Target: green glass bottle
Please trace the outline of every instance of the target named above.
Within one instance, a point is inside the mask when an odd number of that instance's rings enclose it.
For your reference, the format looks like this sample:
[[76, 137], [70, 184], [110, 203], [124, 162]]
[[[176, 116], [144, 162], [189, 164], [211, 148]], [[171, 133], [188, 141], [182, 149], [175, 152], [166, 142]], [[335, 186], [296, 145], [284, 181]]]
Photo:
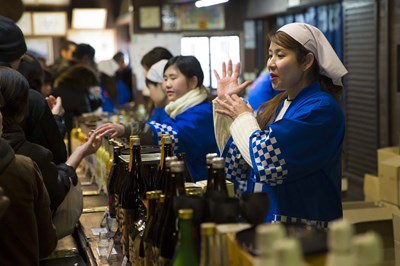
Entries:
[[199, 259], [196, 252], [194, 240], [193, 235], [193, 209], [181, 209], [178, 211], [179, 223], [178, 221], [179, 233], [179, 238], [178, 242], [177, 249], [173, 262], [174, 266], [199, 266]]

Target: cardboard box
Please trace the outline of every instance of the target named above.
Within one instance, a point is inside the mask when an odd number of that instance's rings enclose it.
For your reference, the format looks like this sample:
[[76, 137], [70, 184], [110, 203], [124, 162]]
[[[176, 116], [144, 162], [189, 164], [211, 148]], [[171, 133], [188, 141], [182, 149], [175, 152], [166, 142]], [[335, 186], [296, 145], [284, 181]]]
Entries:
[[399, 161], [400, 159], [400, 147], [396, 146], [392, 146], [394, 147], [387, 147], [381, 148], [377, 150], [378, 168], [378, 176], [380, 172], [380, 166], [381, 162], [393, 157], [397, 157]]
[[385, 201], [395, 205], [400, 206], [400, 164], [400, 156], [395, 156], [379, 162], [379, 177], [380, 197], [382, 201]]
[[364, 200], [367, 201], [379, 201], [380, 199], [380, 186], [379, 177], [374, 175], [369, 174], [365, 174], [364, 177]]

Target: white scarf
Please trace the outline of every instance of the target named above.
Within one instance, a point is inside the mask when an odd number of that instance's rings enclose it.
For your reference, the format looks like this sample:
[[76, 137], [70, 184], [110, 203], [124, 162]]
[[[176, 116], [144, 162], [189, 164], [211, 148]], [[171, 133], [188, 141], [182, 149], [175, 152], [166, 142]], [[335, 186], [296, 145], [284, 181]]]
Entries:
[[207, 90], [203, 87], [199, 88], [196, 88], [192, 90], [191, 90], [184, 95], [178, 99], [169, 103], [165, 106], [165, 110], [168, 115], [172, 118], [175, 119], [176, 116], [182, 113], [188, 109], [199, 104], [204, 101], [207, 97], [208, 95]]

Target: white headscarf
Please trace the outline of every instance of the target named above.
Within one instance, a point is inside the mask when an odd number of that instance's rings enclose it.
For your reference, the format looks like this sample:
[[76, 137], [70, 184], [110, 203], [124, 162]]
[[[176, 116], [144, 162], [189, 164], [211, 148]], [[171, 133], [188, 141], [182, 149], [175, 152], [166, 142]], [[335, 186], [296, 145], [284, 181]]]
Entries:
[[317, 28], [311, 25], [304, 23], [291, 23], [282, 27], [278, 30], [286, 33], [289, 35], [301, 44], [308, 50], [312, 52], [319, 64], [320, 74], [330, 77], [334, 85], [343, 86], [341, 78], [348, 73], [347, 69], [344, 66], [340, 60], [330, 44], [322, 32]]
[[158, 83], [162, 83], [164, 80], [163, 74], [164, 72], [164, 68], [168, 61], [169, 60], [163, 59], [157, 62], [158, 63], [153, 64], [147, 73], [146, 78], [153, 82]]

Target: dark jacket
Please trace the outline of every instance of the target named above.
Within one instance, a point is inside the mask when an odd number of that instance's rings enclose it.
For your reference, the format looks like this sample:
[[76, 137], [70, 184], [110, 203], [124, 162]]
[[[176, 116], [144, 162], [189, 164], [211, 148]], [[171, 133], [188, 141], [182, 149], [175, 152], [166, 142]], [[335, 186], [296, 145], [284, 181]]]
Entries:
[[75, 185], [77, 181], [76, 171], [71, 167], [64, 164], [66, 163], [54, 164], [52, 154], [49, 150], [39, 145], [30, 142], [26, 140], [23, 130], [19, 125], [15, 125], [3, 129], [3, 138], [6, 139], [10, 146], [12, 147], [16, 154], [24, 155], [32, 159], [38, 166], [42, 174], [44, 183], [48, 191], [50, 197], [51, 209], [54, 212], [61, 203], [68, 192], [70, 187], [70, 178]]
[[0, 265], [13, 265], [26, 266], [39, 265], [39, 259], [46, 257], [53, 251], [57, 243], [56, 231], [52, 223], [49, 202], [49, 197], [42, 180], [40, 172], [36, 164], [30, 159], [24, 156], [16, 155], [4, 139], [0, 139], [0, 186], [4, 188], [5, 194], [10, 200], [10, 205], [0, 221]]
[[62, 136], [61, 135], [54, 117], [44, 97], [38, 92], [30, 88], [28, 97], [29, 103], [29, 112], [27, 117], [21, 124], [26, 136], [26, 139], [29, 141], [45, 147], [52, 152], [54, 164], [64, 163], [67, 159], [67, 153], [65, 144]]

